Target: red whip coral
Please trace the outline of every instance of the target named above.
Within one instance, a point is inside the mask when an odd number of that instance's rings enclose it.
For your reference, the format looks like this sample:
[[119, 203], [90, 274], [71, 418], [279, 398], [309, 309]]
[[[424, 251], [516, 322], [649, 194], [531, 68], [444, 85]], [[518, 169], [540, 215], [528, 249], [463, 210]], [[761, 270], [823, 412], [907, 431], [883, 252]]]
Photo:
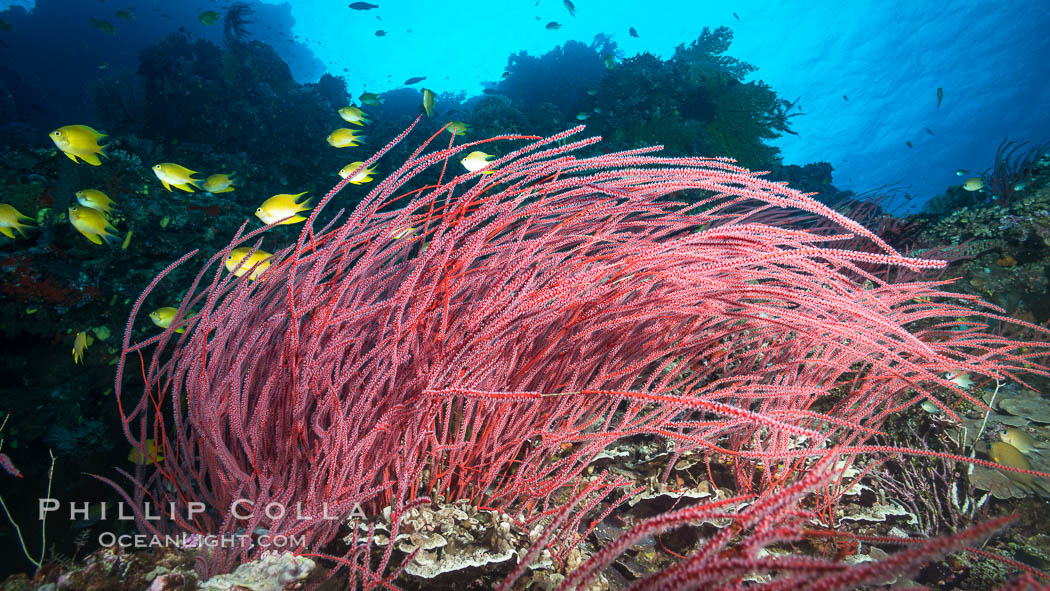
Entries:
[[[336, 206], [341, 182], [317, 205], [296, 243], [276, 252], [263, 273], [227, 273], [221, 264], [235, 246], [259, 247], [262, 229], [238, 237], [204, 265], [166, 332], [133, 344], [131, 327], [147, 294], [182, 258], [156, 279], [134, 306], [118, 371], [117, 394], [126, 435], [145, 455], [156, 440], [157, 463], [139, 468], [128, 500], [164, 507], [168, 520], [138, 519], [145, 532], [303, 534], [306, 549], [318, 552], [337, 535], [341, 522], [323, 517], [391, 507], [396, 537], [397, 516], [418, 502], [464, 499], [504, 512], [526, 527], [553, 520], [545, 537], [557, 558], [579, 541], [580, 521], [625, 480], [585, 470], [595, 454], [619, 439], [637, 434], [675, 441], [677, 453], [700, 447], [735, 457], [739, 493], [769, 496], [828, 453], [880, 451], [863, 445], [890, 414], [925, 398], [952, 414], [943, 392], [983, 405], [943, 377], [947, 371], [967, 371], [1007, 380], [1022, 370], [1043, 371], [1030, 360], [1047, 352], [1038, 344], [1013, 342], [980, 330], [982, 319], [1001, 320], [998, 310], [975, 311], [978, 301], [939, 291], [940, 283], [887, 284], [865, 269], [871, 265], [931, 269], [944, 263], [902, 256], [871, 232], [804, 195], [718, 158], [657, 158], [655, 147], [580, 159], [572, 154], [600, 139], [571, 140], [581, 127], [547, 138], [507, 136], [427, 152], [432, 137], [350, 211], [321, 226], [317, 215]], [[482, 171], [446, 178], [448, 159], [496, 140], [503, 146], [526, 142]], [[355, 543], [341, 562], [371, 586], [391, 574], [392, 543], [377, 565]], [[244, 546], [212, 552], [208, 570], [225, 570], [265, 548]], [[143, 358], [144, 392], [137, 398], [121, 389], [128, 359]], [[826, 220], [820, 234], [776, 222], [797, 209]], [[425, 169], [442, 166], [438, 182], [411, 187]], [[871, 242], [865, 251], [836, 248], [836, 243], [859, 239]], [[270, 502], [289, 509], [281, 515], [260, 510]], [[405, 136], [406, 132], [363, 165], [368, 167]], [[696, 197], [690, 203], [669, 197], [683, 190]], [[810, 410], [823, 397], [825, 412]], [[570, 497], [573, 513], [560, 511]], [[208, 510], [187, 512], [193, 502]]]

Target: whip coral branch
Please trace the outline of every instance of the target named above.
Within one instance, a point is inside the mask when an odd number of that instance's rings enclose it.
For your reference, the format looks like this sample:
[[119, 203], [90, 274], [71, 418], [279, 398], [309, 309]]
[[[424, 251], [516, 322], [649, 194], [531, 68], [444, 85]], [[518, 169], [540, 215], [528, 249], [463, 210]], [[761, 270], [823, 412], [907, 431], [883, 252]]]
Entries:
[[[895, 452], [865, 444], [891, 413], [927, 398], [946, 410], [961, 397], [979, 402], [944, 377], [951, 371], [966, 371], [1002, 380], [1047, 370], [1032, 363], [1047, 347], [950, 326], [963, 313], [969, 326], [1001, 320], [997, 310], [938, 290], [945, 282], [888, 283], [875, 277], [871, 268], [939, 269], [944, 262], [903, 256], [866, 228], [795, 190], [717, 158], [662, 158], [645, 149], [588, 157], [574, 155], [601, 138], [574, 139], [582, 126], [550, 137], [507, 136], [435, 149], [426, 141], [347, 214], [321, 223], [342, 200], [339, 183], [312, 211], [296, 243], [277, 249], [260, 277], [227, 273], [222, 263], [234, 247], [260, 248], [269, 228], [238, 232], [228, 247], [205, 261], [168, 330], [138, 344], [130, 336], [142, 302], [177, 261], [142, 293], [126, 331], [115, 385], [122, 428], [134, 447], [155, 439], [157, 463], [137, 468], [130, 500], [155, 502], [182, 512], [194, 502], [209, 508], [194, 519], [139, 524], [145, 530], [227, 534], [264, 528], [272, 535], [303, 534], [307, 551], [322, 554], [342, 525], [320, 515], [347, 515], [358, 505], [371, 515], [391, 506], [394, 516], [421, 499], [471, 500], [529, 525], [552, 519], [568, 541], [601, 497], [632, 485], [586, 469], [604, 448], [632, 434], [667, 440], [677, 449], [732, 455], [739, 493], [781, 507], [797, 505], [799, 480], [809, 486], [814, 458], [842, 453]], [[491, 174], [467, 173], [424, 185], [417, 176], [474, 146], [493, 141], [508, 153], [491, 164]], [[389, 546], [378, 562], [357, 553], [342, 562], [371, 584], [399, 571]], [[232, 502], [297, 504], [306, 518], [235, 515]], [[262, 552], [261, 547], [211, 553], [208, 572], [225, 570]], [[703, 562], [684, 565], [673, 577], [718, 572], [725, 554], [713, 551]], [[142, 395], [126, 392], [124, 374], [141, 353]], [[793, 224], [787, 212], [802, 212], [822, 222], [818, 233]], [[371, 165], [406, 137], [411, 127], [364, 163]], [[767, 529], [754, 543], [787, 535], [782, 529]], [[572, 543], [550, 544], [556, 559], [571, 549]], [[568, 497], [577, 508], [558, 515]], [[844, 240], [865, 250], [841, 248]], [[692, 201], [675, 200], [685, 190]]]

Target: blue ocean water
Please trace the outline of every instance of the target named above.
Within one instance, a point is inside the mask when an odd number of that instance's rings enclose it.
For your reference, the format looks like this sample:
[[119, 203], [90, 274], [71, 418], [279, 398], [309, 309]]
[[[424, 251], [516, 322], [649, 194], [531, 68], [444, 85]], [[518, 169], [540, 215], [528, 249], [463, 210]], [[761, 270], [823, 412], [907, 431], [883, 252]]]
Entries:
[[[991, 166], [999, 141], [1042, 142], [1050, 135], [1050, 84], [1045, 63], [1050, 57], [1050, 14], [1044, 1], [1028, 0], [1005, 3], [981, 0], [924, 2], [853, 1], [831, 4], [794, 1], [744, 1], [723, 5], [665, 0], [577, 2], [574, 17], [559, 0], [454, 3], [434, 1], [378, 0], [374, 9], [354, 10], [343, 0], [253, 1], [255, 22], [248, 27], [252, 37], [272, 44], [301, 83], [315, 81], [324, 71], [346, 78], [351, 95], [397, 89], [408, 78], [424, 75], [433, 91], [478, 94], [486, 83], [498, 81], [510, 55], [522, 51], [537, 57], [572, 39], [588, 43], [598, 34], [609, 35], [625, 58], [646, 51], [667, 59], [675, 46], [695, 39], [702, 27], [730, 26], [735, 37], [728, 54], [758, 67], [748, 78], [767, 82], [781, 98], [798, 101], [791, 127], [798, 135], [784, 135], [773, 143], [782, 149], [785, 163], [831, 162], [836, 187], [860, 192], [897, 182], [912, 197], [911, 210], [959, 181], [954, 172], [959, 168], [980, 172]], [[82, 93], [87, 78], [104, 75], [94, 65], [135, 68], [139, 51], [180, 27], [192, 36], [219, 42], [222, 27], [203, 27], [197, 18], [203, 10], [222, 10], [226, 3], [210, 1], [48, 1], [6, 0], [0, 6], [29, 6], [36, 19], [5, 13], [16, 28], [3, 36], [9, 67], [36, 77], [57, 109], [72, 120], [89, 114]], [[89, 26], [89, 18], [107, 19], [119, 28], [115, 36]], [[132, 8], [135, 20], [114, 19], [116, 10]], [[560, 23], [561, 29], [547, 30], [548, 22]]]

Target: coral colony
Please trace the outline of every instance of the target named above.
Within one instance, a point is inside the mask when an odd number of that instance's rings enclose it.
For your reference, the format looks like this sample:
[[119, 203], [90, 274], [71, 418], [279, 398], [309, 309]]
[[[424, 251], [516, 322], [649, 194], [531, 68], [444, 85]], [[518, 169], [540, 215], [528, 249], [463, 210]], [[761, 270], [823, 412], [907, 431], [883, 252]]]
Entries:
[[[322, 517], [322, 510], [344, 516], [359, 505], [368, 516], [389, 515], [388, 539], [396, 538], [403, 515], [419, 507], [460, 502], [505, 516], [533, 538], [501, 586], [508, 589], [542, 554], [564, 569], [563, 589], [583, 587], [640, 539], [685, 524], [722, 517], [731, 523], [693, 553], [642, 580], [644, 589], [722, 586], [759, 574], [774, 588], [849, 589], [917, 568], [926, 560], [984, 539], [1010, 520], [993, 519], [945, 538], [856, 540], [909, 545], [879, 562], [853, 566], [819, 553], [759, 553], [763, 548], [805, 540], [833, 541], [841, 534], [828, 523], [841, 490], [833, 486], [854, 461], [909, 453], [990, 464], [928, 450], [886, 447], [873, 440], [888, 417], [927, 400], [949, 417], [960, 401], [987, 408], [945, 376], [955, 371], [997, 380], [1020, 380], [1025, 372], [1045, 375], [1046, 342], [1015, 342], [986, 329], [991, 322], [1018, 322], [972, 297], [946, 292], [941, 281], [885, 282], [881, 271], [892, 266], [915, 273], [944, 267], [942, 261], [905, 257], [867, 229], [807, 196], [719, 158], [663, 158], [652, 147], [577, 159], [573, 152], [600, 142], [577, 128], [549, 137], [505, 136], [431, 149], [432, 137], [374, 187], [359, 205], [321, 226], [317, 213], [338, 211], [342, 181], [311, 213], [297, 241], [240, 273], [227, 273], [222, 264], [234, 247], [257, 251], [266, 228], [242, 234], [204, 264], [165, 332], [134, 344], [129, 320], [116, 382], [125, 435], [149, 459], [118, 484], [145, 534], [301, 535], [302, 554], [326, 558], [366, 587], [386, 586], [414, 559], [376, 544], [376, 528]], [[733, 494], [636, 522], [570, 569], [564, 565], [604, 517], [641, 490], [596, 459], [605, 449], [632, 436], [657, 442], [670, 452], [668, 471], [684, 453], [701, 453], [709, 464], [728, 465], [736, 486]], [[213, 576], [259, 556], [264, 548], [247, 544], [203, 553], [197, 569]], [[507, 153], [482, 170], [453, 177], [448, 161], [495, 142]], [[254, 506], [300, 506], [309, 518], [255, 511], [236, 517], [230, 504], [240, 499]], [[146, 385], [139, 399], [121, 387], [138, 362]], [[130, 316], [137, 319], [145, 297], [192, 252], [163, 271], [139, 299]], [[174, 509], [164, 521], [144, 519], [144, 504]], [[410, 132], [410, 127], [362, 166], [370, 166]], [[1024, 324], [1044, 339], [1045, 329]]]

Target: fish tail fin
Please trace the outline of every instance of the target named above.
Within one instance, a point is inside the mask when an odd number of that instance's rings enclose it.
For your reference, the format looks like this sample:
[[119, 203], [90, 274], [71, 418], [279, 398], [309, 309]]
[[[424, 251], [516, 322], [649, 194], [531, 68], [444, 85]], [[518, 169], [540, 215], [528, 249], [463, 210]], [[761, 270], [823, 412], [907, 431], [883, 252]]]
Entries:
[[10, 227], [2, 226], [4, 227], [0, 227], [0, 233], [7, 237], [11, 239], [15, 239], [15, 236]]
[[117, 231], [113, 226], [107, 224], [106, 228], [104, 230], [101, 234], [107, 244], [111, 246], [113, 245], [113, 241], [120, 238], [119, 234], [111, 233], [110, 230]]

